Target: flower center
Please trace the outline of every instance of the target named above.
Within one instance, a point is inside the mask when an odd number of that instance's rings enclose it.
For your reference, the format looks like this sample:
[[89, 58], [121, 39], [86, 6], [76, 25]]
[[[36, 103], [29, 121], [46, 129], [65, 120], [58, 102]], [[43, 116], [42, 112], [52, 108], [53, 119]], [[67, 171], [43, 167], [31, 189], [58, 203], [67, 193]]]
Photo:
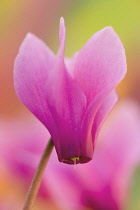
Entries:
[[85, 156], [78, 156], [80, 157], [75, 157], [62, 159], [59, 161], [67, 164], [70, 164], [75, 165], [81, 163], [85, 163], [89, 162], [92, 158]]
[[79, 161], [80, 157], [74, 157], [70, 159], [74, 162], [74, 165], [76, 165], [76, 161]]

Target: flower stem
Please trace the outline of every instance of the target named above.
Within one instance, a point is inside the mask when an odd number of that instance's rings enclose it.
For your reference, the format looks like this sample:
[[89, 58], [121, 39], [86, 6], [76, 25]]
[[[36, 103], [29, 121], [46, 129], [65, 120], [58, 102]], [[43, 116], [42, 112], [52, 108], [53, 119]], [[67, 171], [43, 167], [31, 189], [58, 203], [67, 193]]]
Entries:
[[52, 140], [51, 137], [43, 153], [37, 169], [32, 181], [26, 197], [25, 200], [24, 205], [22, 209], [23, 210], [31, 210], [37, 195], [38, 191], [41, 181], [46, 165], [53, 149], [54, 145]]

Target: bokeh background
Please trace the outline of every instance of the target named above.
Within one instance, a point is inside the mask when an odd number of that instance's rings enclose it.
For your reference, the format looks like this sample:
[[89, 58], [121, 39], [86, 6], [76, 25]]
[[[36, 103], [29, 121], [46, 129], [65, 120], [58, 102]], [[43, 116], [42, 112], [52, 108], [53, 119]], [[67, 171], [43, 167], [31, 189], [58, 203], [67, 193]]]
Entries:
[[[106, 26], [111, 25], [119, 35], [123, 43], [126, 50], [128, 69], [128, 74], [118, 87], [118, 91], [120, 96], [120, 100], [127, 98], [135, 99], [140, 104], [140, 1], [136, 0], [55, 0], [1, 0], [0, 3], [0, 113], [1, 119], [5, 119], [9, 121], [14, 120], [20, 115], [27, 116], [31, 115], [27, 109], [20, 103], [15, 93], [13, 83], [13, 70], [14, 60], [18, 52], [19, 47], [27, 32], [32, 32], [45, 41], [50, 48], [56, 53], [58, 49], [58, 36], [59, 20], [62, 15], [65, 19], [67, 33], [66, 38], [66, 56], [72, 56], [73, 53], [81, 48], [88, 38], [97, 31]], [[20, 185], [20, 181], [9, 173], [4, 163], [0, 159], [0, 204], [9, 199], [11, 203], [17, 196], [21, 204], [25, 193], [24, 187]], [[134, 177], [131, 195], [128, 201], [128, 209], [140, 209], [134, 205], [138, 203], [140, 191], [140, 170], [138, 169], [134, 176]]]

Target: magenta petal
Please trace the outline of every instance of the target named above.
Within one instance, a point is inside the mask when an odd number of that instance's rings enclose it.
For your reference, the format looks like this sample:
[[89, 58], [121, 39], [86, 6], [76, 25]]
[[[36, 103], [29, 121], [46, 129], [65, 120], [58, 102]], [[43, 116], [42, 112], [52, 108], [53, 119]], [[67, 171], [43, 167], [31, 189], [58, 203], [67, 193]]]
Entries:
[[57, 61], [56, 65], [49, 76], [46, 85], [46, 99], [51, 113], [55, 121], [58, 133], [57, 137], [53, 136], [53, 133], [51, 133], [55, 145], [59, 160], [68, 163], [73, 163], [73, 160], [71, 158], [84, 156], [84, 152], [79, 148], [82, 143], [80, 137], [80, 129], [82, 117], [86, 107], [86, 100], [85, 96], [76, 83], [71, 77], [68, 72], [65, 65], [64, 60], [64, 56], [65, 34], [65, 29], [63, 19], [61, 19], [60, 24], [60, 49], [58, 54]]
[[92, 128], [92, 141], [94, 142], [96, 139], [101, 126], [103, 122], [112, 109], [116, 103], [118, 99], [118, 96], [115, 89], [113, 89], [107, 96], [101, 105], [96, 114], [94, 120]]
[[[82, 146], [81, 144], [82, 149], [86, 148], [86, 150], [91, 158], [92, 159], [94, 149], [94, 145], [92, 141], [92, 128], [94, 121], [96, 115], [100, 107], [105, 99], [105, 94], [103, 90], [99, 95], [98, 94], [90, 104], [87, 109], [84, 115], [83, 119], [81, 123], [81, 132]], [[107, 93], [106, 94], [107, 96]]]
[[40, 119], [40, 121], [44, 123], [44, 125], [51, 129], [53, 126], [54, 128], [54, 123], [49, 110], [46, 102], [45, 89], [45, 85], [46, 81], [56, 62], [56, 58], [54, 54], [47, 47], [42, 41], [32, 34], [28, 34], [21, 45], [19, 53], [15, 61], [14, 72], [14, 83], [16, 91], [17, 94], [22, 103], [28, 107], [28, 109], [36, 115], [36, 117]]
[[82, 125], [81, 134], [82, 142], [82, 146], [83, 148], [87, 148], [87, 150], [91, 157], [93, 156], [94, 146], [95, 141], [99, 130], [103, 121], [107, 116], [117, 101], [118, 98], [116, 92], [114, 88], [110, 93], [105, 93], [107, 92], [103, 91], [98, 95], [93, 100], [88, 107], [83, 118]]
[[126, 72], [126, 60], [124, 48], [118, 36], [115, 32], [112, 27], [105, 27], [105, 28], [94, 34], [88, 41], [73, 60], [72, 69], [72, 73], [76, 81], [82, 89], [86, 96], [89, 103], [93, 100], [93, 98], [103, 90], [106, 89], [112, 89], [121, 81], [124, 76]]

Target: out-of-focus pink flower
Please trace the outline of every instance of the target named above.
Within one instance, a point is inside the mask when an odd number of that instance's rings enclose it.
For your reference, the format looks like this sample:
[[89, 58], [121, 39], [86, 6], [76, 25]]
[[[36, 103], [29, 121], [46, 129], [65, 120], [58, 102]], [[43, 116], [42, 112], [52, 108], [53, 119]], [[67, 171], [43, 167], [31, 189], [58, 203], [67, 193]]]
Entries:
[[15, 210], [20, 208], [19, 203], [17, 206], [18, 201], [17, 203], [13, 201], [14, 202], [10, 202], [7, 198], [7, 200], [3, 201], [0, 200], [0, 209], [3, 210]]
[[91, 37], [82, 49], [74, 55], [71, 61], [64, 59], [65, 37], [65, 30], [64, 21], [61, 17], [60, 24], [60, 30], [59, 35], [60, 43], [60, 47], [57, 57], [52, 53], [43, 42], [32, 34], [28, 34], [21, 46], [20, 51], [15, 61], [14, 76], [15, 89], [19, 98], [40, 121], [44, 124], [51, 134], [57, 153], [59, 161], [71, 164], [88, 162], [92, 159], [95, 140], [101, 124], [103, 120], [108, 114], [116, 102], [117, 100], [117, 95], [114, 89], [124, 76], [126, 72], [126, 60], [123, 46], [119, 38], [112, 27], [106, 27]]
[[[21, 117], [14, 120], [13, 120], [1, 118], [0, 121], [0, 159], [3, 160], [9, 171], [13, 177], [17, 177], [17, 180], [22, 180], [24, 187], [28, 188], [30, 184], [41, 157], [41, 156], [50, 136], [48, 132], [45, 127], [41, 125], [41, 124], [38, 120], [38, 122], [33, 118], [25, 117]], [[45, 198], [45, 199], [49, 200], [49, 194], [47, 190], [48, 189], [44, 189], [43, 184], [43, 180], [42, 178], [41, 188], [40, 186], [39, 194], [40, 196]]]

